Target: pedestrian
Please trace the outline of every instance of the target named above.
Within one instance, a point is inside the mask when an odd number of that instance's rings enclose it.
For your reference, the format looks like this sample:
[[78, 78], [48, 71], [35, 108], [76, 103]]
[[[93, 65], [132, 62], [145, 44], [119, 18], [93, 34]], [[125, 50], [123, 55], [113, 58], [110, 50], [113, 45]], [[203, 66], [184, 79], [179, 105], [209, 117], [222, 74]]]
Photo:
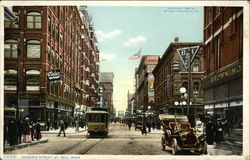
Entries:
[[23, 142], [26, 143], [30, 142], [32, 139], [31, 138], [31, 134], [29, 122], [29, 118], [28, 117], [26, 118], [25, 119], [23, 126]]
[[64, 134], [64, 138], [66, 136], [65, 131], [65, 125], [63, 120], [60, 120], [59, 122], [60, 130], [57, 136], [59, 137], [62, 131]]
[[206, 126], [206, 138], [207, 136], [206, 140], [209, 145], [213, 145], [214, 143], [214, 126], [211, 120], [209, 120], [207, 125]]
[[46, 127], [47, 125], [47, 131], [51, 130], [50, 129], [50, 119], [48, 119], [47, 123]]
[[34, 127], [35, 131], [35, 135], [34, 136], [37, 140], [41, 139], [42, 135], [41, 134], [41, 129], [40, 124], [38, 121]]
[[220, 120], [217, 120], [217, 122], [215, 128], [215, 142], [219, 142], [223, 140], [223, 128], [222, 124]]
[[34, 140], [34, 125], [32, 119], [30, 122], [30, 126], [31, 138], [33, 142]]
[[16, 121], [13, 119], [12, 119], [8, 125], [8, 139], [10, 146], [15, 145], [17, 144], [18, 138], [18, 129]]
[[22, 142], [23, 129], [23, 125], [22, 121], [18, 120], [17, 122], [18, 132], [18, 144], [21, 144]]
[[149, 132], [151, 132], [151, 123], [149, 122], [147, 123], [148, 131]]
[[146, 125], [144, 121], [143, 124], [141, 131], [142, 135], [144, 134], [147, 135]]
[[129, 120], [128, 125], [130, 131], [131, 125], [132, 127], [132, 122], [130, 121]]
[[79, 130], [79, 126], [78, 119], [76, 119], [75, 124], [75, 128], [76, 126], [75, 131], [78, 132]]
[[8, 140], [8, 122], [5, 122], [4, 125], [4, 146], [5, 144]]

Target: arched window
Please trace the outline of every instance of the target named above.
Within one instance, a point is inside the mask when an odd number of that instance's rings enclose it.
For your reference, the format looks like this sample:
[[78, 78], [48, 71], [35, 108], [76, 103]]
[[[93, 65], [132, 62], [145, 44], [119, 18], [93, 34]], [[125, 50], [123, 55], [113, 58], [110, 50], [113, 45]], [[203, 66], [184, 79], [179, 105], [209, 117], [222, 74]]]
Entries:
[[26, 90], [39, 91], [40, 89], [40, 71], [36, 70], [29, 70], [27, 71], [26, 72]]
[[27, 28], [41, 28], [41, 13], [37, 12], [28, 12], [27, 15]]
[[27, 43], [27, 58], [40, 58], [40, 54], [41, 46], [40, 41], [36, 40], [28, 40]]
[[10, 40], [5, 40], [4, 49], [4, 57], [7, 58], [17, 58], [18, 50], [18, 41], [14, 39], [8, 39]]
[[193, 96], [195, 97], [199, 97], [199, 89], [200, 85], [199, 82], [194, 82], [193, 87]]
[[193, 72], [199, 72], [200, 70], [200, 62], [199, 58], [195, 58], [193, 62]]
[[17, 71], [12, 69], [7, 69], [9, 70], [5, 70], [4, 73], [4, 89], [7, 90], [17, 90]]

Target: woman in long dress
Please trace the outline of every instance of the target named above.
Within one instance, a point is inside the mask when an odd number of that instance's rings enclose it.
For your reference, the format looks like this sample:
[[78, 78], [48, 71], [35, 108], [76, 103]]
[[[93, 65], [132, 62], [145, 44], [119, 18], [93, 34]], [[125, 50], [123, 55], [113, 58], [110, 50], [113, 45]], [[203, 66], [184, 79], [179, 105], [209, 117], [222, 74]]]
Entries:
[[30, 119], [26, 118], [24, 123], [23, 130], [23, 142], [26, 143], [31, 142], [32, 138], [31, 140], [31, 134], [30, 129], [29, 120]]

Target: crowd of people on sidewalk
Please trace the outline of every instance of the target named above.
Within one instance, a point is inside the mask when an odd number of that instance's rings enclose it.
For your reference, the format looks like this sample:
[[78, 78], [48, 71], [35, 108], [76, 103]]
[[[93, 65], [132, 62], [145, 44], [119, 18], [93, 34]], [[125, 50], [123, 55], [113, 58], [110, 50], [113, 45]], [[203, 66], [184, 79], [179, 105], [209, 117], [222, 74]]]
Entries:
[[34, 122], [31, 118], [27, 117], [26, 117], [22, 120], [18, 120], [12, 119], [4, 123], [4, 145], [7, 144], [11, 145], [9, 146], [17, 145], [22, 143], [26, 143], [36, 140], [34, 139], [38, 140], [42, 138], [41, 131], [41, 127], [39, 122], [37, 121]]

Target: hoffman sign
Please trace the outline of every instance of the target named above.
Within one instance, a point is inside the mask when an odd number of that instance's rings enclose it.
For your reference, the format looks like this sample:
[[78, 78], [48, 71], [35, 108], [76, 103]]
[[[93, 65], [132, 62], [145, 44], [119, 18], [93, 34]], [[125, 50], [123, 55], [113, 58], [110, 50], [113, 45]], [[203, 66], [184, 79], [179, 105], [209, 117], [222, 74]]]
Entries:
[[195, 56], [198, 51], [200, 46], [192, 46], [194, 47], [190, 47], [177, 49], [177, 51], [179, 54], [181, 58], [186, 69], [188, 70]]
[[60, 80], [60, 70], [51, 70], [53, 71], [49, 71], [47, 75], [48, 75], [48, 79], [51, 81], [58, 80]]

